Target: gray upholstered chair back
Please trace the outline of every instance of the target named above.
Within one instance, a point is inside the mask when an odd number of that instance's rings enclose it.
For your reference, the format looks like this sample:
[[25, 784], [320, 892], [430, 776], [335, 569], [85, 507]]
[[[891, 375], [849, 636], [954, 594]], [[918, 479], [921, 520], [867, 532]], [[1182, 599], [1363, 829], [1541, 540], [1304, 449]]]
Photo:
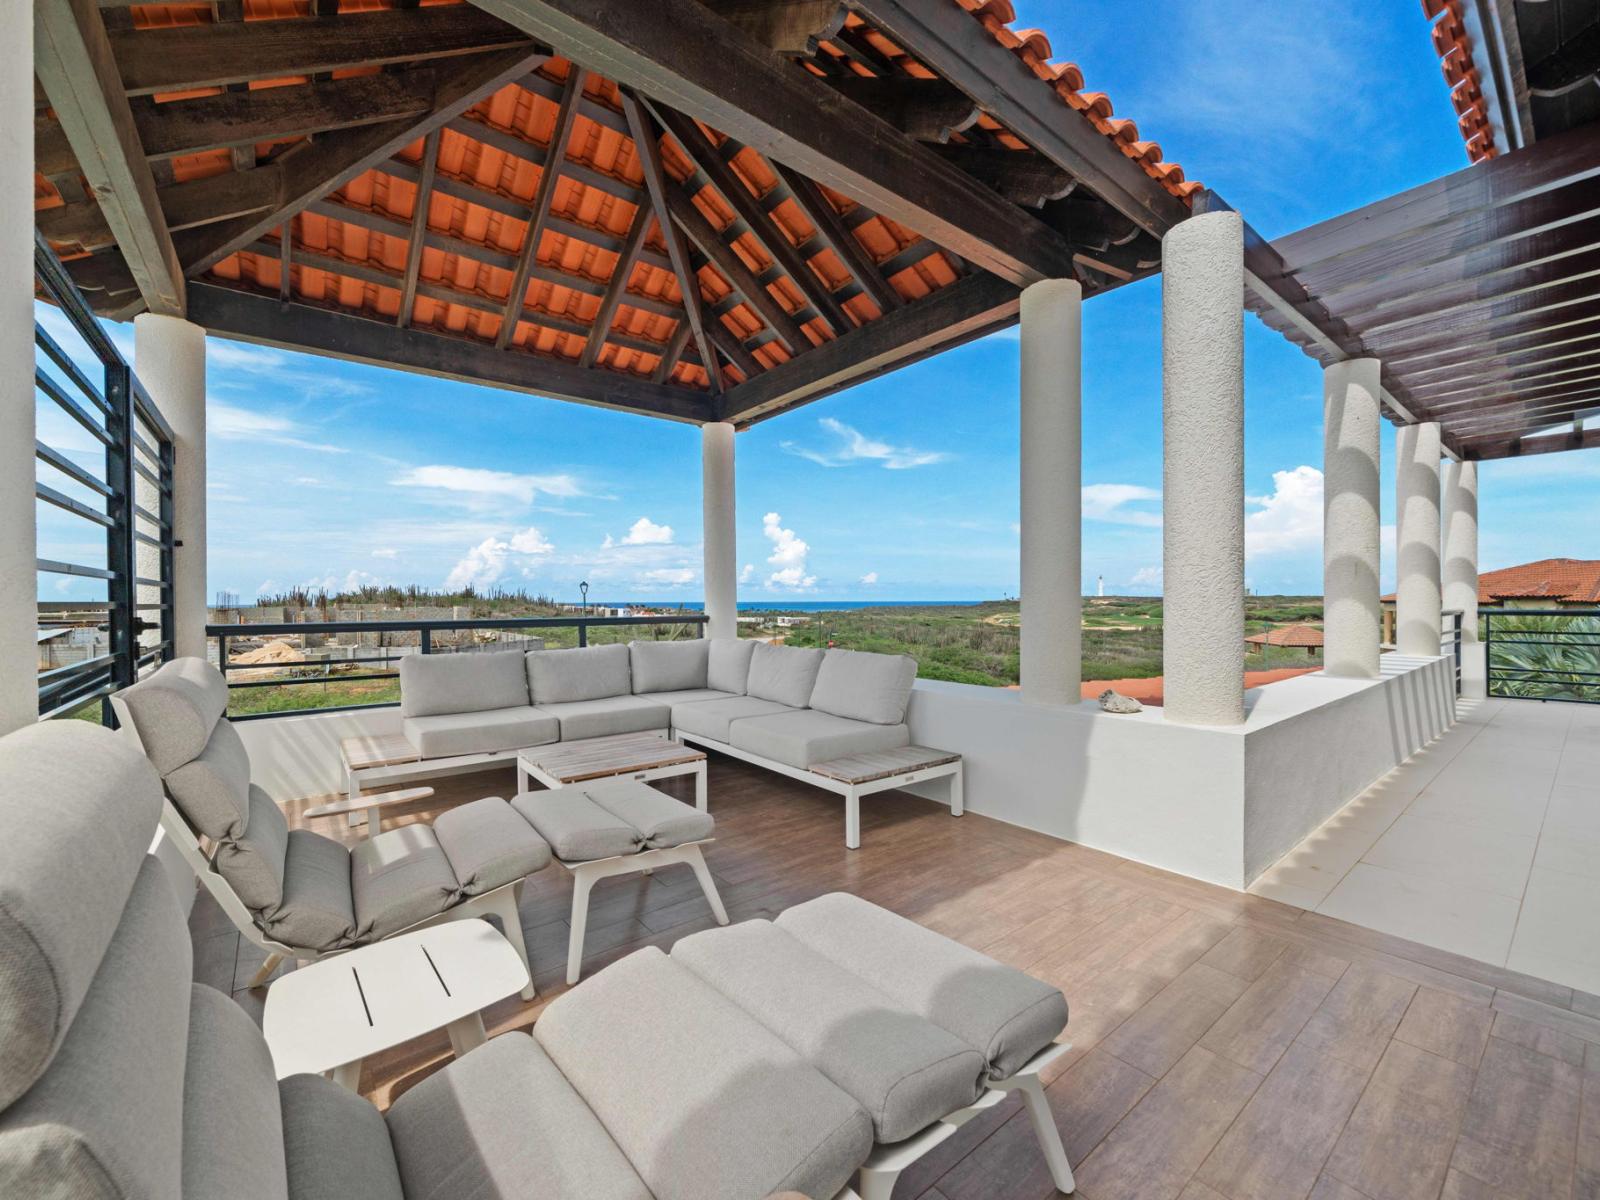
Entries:
[[30, 727], [0, 739], [0, 968], [0, 1196], [85, 1198], [230, 1196], [284, 1200], [287, 1190], [278, 1092], [265, 1042], [244, 1011], [218, 992], [192, 983], [191, 946], [170, 877], [148, 852], [162, 807], [162, 784], [150, 761], [109, 731], [70, 720]]

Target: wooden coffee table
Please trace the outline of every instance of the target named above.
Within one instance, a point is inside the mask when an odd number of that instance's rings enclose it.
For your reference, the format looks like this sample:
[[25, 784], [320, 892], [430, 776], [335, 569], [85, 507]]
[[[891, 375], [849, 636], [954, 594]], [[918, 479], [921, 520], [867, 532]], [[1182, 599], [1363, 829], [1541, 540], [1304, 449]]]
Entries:
[[696, 806], [700, 811], [707, 811], [706, 753], [659, 734], [646, 732], [605, 736], [524, 749], [517, 754], [518, 792], [529, 791], [529, 779], [536, 779], [547, 788], [556, 789], [574, 784], [614, 778], [628, 778], [644, 782], [685, 775], [694, 775]]

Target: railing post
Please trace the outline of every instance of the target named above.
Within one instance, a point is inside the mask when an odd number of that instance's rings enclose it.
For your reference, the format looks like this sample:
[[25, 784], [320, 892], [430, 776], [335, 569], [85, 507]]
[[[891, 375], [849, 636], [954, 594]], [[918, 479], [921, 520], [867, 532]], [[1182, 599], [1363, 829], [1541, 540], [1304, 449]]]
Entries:
[[587, 647], [588, 643], [588, 622], [580, 619], [578, 623], [578, 645], [580, 648]]
[[432, 642], [432, 629], [425, 627], [420, 631], [420, 643], [421, 653], [430, 655], [433, 651]]
[[108, 583], [108, 614], [113, 684], [118, 690], [135, 682], [137, 650], [137, 590], [134, 584], [133, 528], [134, 520], [134, 491], [131, 378], [125, 363], [109, 363], [105, 370], [105, 396], [108, 407], [107, 431], [109, 438], [105, 453], [107, 486], [110, 490], [107, 513], [113, 523], [107, 529], [107, 566], [112, 576]]

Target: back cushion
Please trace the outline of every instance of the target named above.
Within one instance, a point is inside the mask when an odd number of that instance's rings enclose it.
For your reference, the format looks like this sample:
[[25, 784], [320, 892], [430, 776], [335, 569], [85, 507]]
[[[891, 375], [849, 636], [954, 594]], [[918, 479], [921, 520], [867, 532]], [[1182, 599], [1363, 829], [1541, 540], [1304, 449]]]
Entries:
[[247, 907], [257, 911], [273, 909], [283, 899], [283, 885], [288, 835], [286, 818], [273, 800], [260, 787], [252, 785], [249, 790], [250, 818], [245, 832], [219, 841], [213, 856], [213, 864]]
[[164, 781], [175, 804], [193, 829], [207, 837], [218, 840], [244, 833], [249, 817], [250, 762], [241, 738], [231, 723], [224, 719], [217, 723], [203, 751], [197, 758], [165, 774]]
[[752, 654], [746, 691], [748, 695], [799, 708], [806, 707], [824, 656], [824, 650], [757, 643]]
[[475, 712], [529, 705], [528, 685], [523, 670], [523, 652], [514, 650], [482, 653], [442, 654], [411, 654], [401, 658], [400, 671], [402, 716], [415, 717]]
[[231, 1200], [286, 1200], [288, 1193], [281, 1109], [273, 1062], [263, 1035], [243, 1008], [217, 990], [194, 983], [191, 992], [188, 1049], [183, 1088], [182, 1195], [187, 1198], [227, 1197]]
[[630, 649], [626, 644], [615, 644], [594, 647], [533, 651], [526, 655], [528, 678], [534, 704], [562, 703], [628, 695], [631, 691]]
[[[17, 1099], [40, 1077], [79, 1009], [116, 931], [156, 830], [162, 803], [160, 782], [151, 763], [128, 742], [107, 730], [76, 721], [57, 721], [26, 727], [0, 739], [0, 994], [0, 1109]], [[25, 1195], [0, 1184], [0, 1195]]]
[[734, 638], [720, 638], [709, 640], [707, 687], [739, 695], [746, 694], [752, 652], [758, 643], [753, 640], [745, 640]]
[[190, 657], [171, 660], [145, 679], [121, 691], [118, 697], [128, 710], [147, 756], [163, 776], [202, 754], [217, 723], [227, 710], [228, 689], [221, 672], [201, 658]]
[[878, 724], [893, 725], [902, 723], [917, 670], [916, 660], [908, 656], [830, 649], [825, 653], [810, 699], [810, 708], [834, 715]]
[[686, 641], [634, 641], [629, 644], [632, 688], [635, 693], [703, 689], [708, 686], [709, 643], [704, 638]]
[[[21, 1098], [0, 1114], [0, 1197], [68, 1197], [75, 1200], [123, 1200], [128, 1197], [182, 1197], [181, 1176], [184, 1082], [192, 972], [191, 943], [166, 872], [152, 856], [142, 862], [120, 922], [90, 987], [47, 1071]], [[81, 828], [72, 844], [80, 850], [94, 838]], [[77, 892], [97, 890], [85, 885], [91, 877], [74, 875]], [[110, 836], [104, 828], [93, 836]]]

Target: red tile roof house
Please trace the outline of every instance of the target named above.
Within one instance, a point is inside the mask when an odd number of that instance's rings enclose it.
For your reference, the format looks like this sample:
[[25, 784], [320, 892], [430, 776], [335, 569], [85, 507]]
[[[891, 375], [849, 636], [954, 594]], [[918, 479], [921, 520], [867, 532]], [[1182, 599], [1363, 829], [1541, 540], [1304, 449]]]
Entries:
[[[1549, 558], [1481, 573], [1478, 577], [1478, 606], [1506, 609], [1592, 608], [1600, 604], [1600, 560]], [[1393, 641], [1396, 598], [1392, 593], [1383, 597], [1385, 644]]]

